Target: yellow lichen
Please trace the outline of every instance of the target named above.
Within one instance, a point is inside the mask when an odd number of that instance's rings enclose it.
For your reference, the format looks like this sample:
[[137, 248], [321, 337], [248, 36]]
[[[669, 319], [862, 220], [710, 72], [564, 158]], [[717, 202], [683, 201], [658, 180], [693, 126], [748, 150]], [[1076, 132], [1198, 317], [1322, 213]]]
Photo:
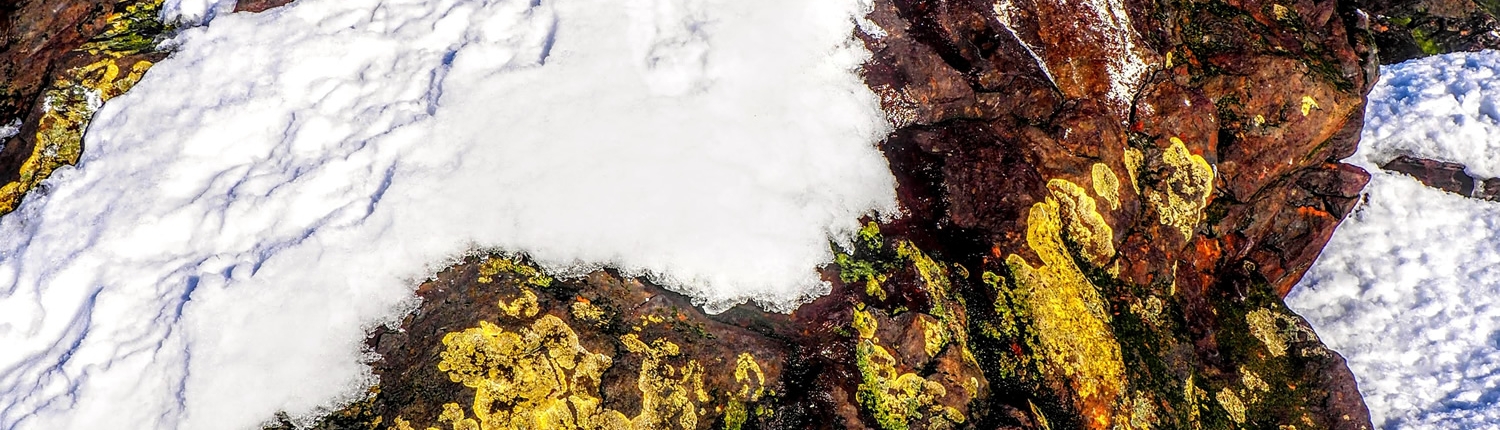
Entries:
[[570, 307], [570, 312], [573, 317], [578, 320], [598, 325], [602, 324], [606, 322], [606, 312], [586, 299], [579, 297]]
[[1316, 108], [1320, 108], [1316, 100], [1310, 96], [1303, 96], [1300, 102], [1300, 108], [1301, 112], [1304, 117], [1308, 116], [1311, 112], [1311, 110]]
[[735, 378], [737, 383], [741, 386], [739, 394], [742, 398], [748, 401], [757, 401], [763, 393], [765, 385], [765, 378], [758, 363], [750, 353], [741, 353], [737, 358], [736, 363]]
[[1253, 393], [1257, 391], [1266, 392], [1270, 391], [1270, 386], [1259, 378], [1260, 377], [1251, 370], [1241, 367], [1242, 381], [1248, 391]]
[[141, 60], [123, 66], [117, 58], [108, 57], [88, 65], [66, 71], [43, 95], [43, 112], [37, 124], [37, 132], [32, 153], [21, 163], [18, 179], [0, 186], [0, 215], [13, 211], [25, 194], [63, 165], [74, 165], [81, 155], [84, 133], [95, 112], [107, 101], [122, 94], [134, 85], [151, 65], [150, 61]]
[[546, 288], [551, 286], [553, 279], [537, 268], [503, 257], [492, 256], [486, 258], [479, 266], [478, 283], [491, 283], [496, 275], [503, 273], [510, 273], [520, 277], [522, 283], [535, 288]]
[[1137, 194], [1141, 192], [1138, 181], [1140, 169], [1144, 159], [1144, 155], [1140, 150], [1133, 148], [1127, 148], [1124, 152], [1123, 159], [1127, 172], [1128, 178]]
[[862, 381], [857, 390], [856, 396], [861, 404], [876, 420], [879, 427], [886, 430], [904, 430], [915, 424], [925, 420], [930, 428], [950, 428], [965, 421], [963, 414], [956, 409], [942, 404], [938, 401], [947, 394], [946, 388], [940, 383], [926, 379], [912, 372], [901, 373], [897, 367], [897, 361], [873, 336], [879, 324], [872, 315], [861, 309], [856, 309], [854, 324], [861, 336], [856, 347], [856, 366], [860, 372]]
[[447, 334], [442, 341], [446, 349], [440, 356], [439, 370], [446, 372], [450, 379], [474, 390], [473, 417], [467, 417], [461, 406], [455, 403], [446, 404], [439, 420], [457, 430], [477, 430], [523, 428], [564, 428], [569, 429], [620, 428], [626, 417], [619, 412], [600, 408], [597, 396], [601, 373], [613, 364], [608, 356], [591, 352], [580, 346], [575, 332], [554, 315], [544, 315], [529, 326], [512, 332], [482, 320], [478, 327]]
[[1171, 137], [1171, 145], [1161, 153], [1161, 161], [1171, 170], [1156, 187], [1145, 191], [1145, 197], [1158, 214], [1160, 223], [1178, 229], [1186, 240], [1191, 238], [1193, 230], [1201, 219], [1209, 197], [1213, 189], [1213, 168], [1203, 157], [1190, 153], [1181, 139]]
[[1233, 421], [1238, 424], [1244, 423], [1247, 409], [1244, 404], [1234, 392], [1228, 388], [1222, 388], [1215, 397], [1218, 401], [1226, 410]]
[[857, 306], [852, 315], [852, 320], [851, 324], [861, 339], [873, 339], [878, 326], [872, 315], [861, 306]]
[[649, 345], [641, 340], [634, 334], [627, 334], [620, 339], [631, 353], [645, 355], [637, 381], [637, 387], [642, 393], [640, 414], [630, 420], [635, 429], [665, 429], [669, 428], [696, 429], [699, 412], [696, 403], [710, 400], [702, 385], [703, 368], [694, 359], [679, 367], [667, 364], [667, 359], [681, 354], [678, 345], [664, 339], [658, 339]]
[[[1015, 279], [1019, 296], [1036, 332], [1036, 349], [1046, 368], [1066, 379], [1082, 401], [1085, 416], [1091, 417], [1093, 428], [1108, 428], [1113, 405], [1120, 395], [1124, 376], [1124, 367], [1118, 342], [1114, 339], [1102, 298], [1075, 263], [1062, 241], [1064, 228], [1062, 199], [1058, 198], [1060, 187], [1053, 187], [1053, 196], [1033, 205], [1028, 216], [1027, 243], [1043, 264], [1035, 268], [1018, 255], [1011, 254], [1005, 259]], [[1083, 207], [1075, 202], [1075, 209]]]
[[1247, 314], [1246, 318], [1251, 334], [1263, 343], [1272, 356], [1279, 357], [1286, 355], [1287, 344], [1280, 332], [1277, 315], [1267, 309], [1258, 309]]
[[528, 318], [535, 316], [538, 311], [538, 305], [537, 296], [528, 289], [522, 288], [520, 296], [509, 303], [502, 299], [498, 301], [498, 306], [505, 315], [514, 318], [519, 318], [523, 317]]
[[[1272, 7], [1273, 12], [1273, 16], [1278, 20], [1284, 20], [1288, 19], [1290, 12], [1288, 8], [1282, 5], [1278, 4], [1273, 4]], [[1306, 111], [1304, 108], [1304, 115], [1306, 115]]]
[[936, 357], [948, 343], [948, 335], [947, 331], [940, 322], [929, 316], [920, 314], [916, 316], [920, 321], [923, 327], [924, 343], [924, 351], [928, 357]]
[[1081, 187], [1066, 180], [1054, 179], [1046, 184], [1051, 193], [1049, 200], [1055, 199], [1061, 220], [1065, 227], [1064, 233], [1066, 238], [1078, 246], [1085, 260], [1097, 267], [1105, 266], [1115, 254], [1113, 243], [1113, 230], [1097, 210], [1094, 199], [1088, 196]]
[[[601, 374], [614, 363], [609, 356], [588, 351], [581, 345], [575, 332], [560, 319], [552, 315], [542, 315], [527, 326], [512, 332], [483, 320], [477, 327], [446, 334], [442, 340], [445, 347], [438, 368], [452, 380], [474, 390], [471, 418], [459, 403], [447, 403], [437, 420], [455, 430], [542, 429], [696, 429], [700, 415], [699, 404], [710, 399], [703, 386], [704, 368], [694, 359], [680, 366], [669, 365], [668, 361], [681, 353], [678, 345], [662, 338], [648, 344], [633, 333], [620, 338], [630, 354], [643, 356], [637, 382], [641, 395], [641, 411], [633, 417], [602, 407], [599, 394]], [[751, 374], [755, 375], [757, 396], [765, 378], [752, 358], [748, 364], [743, 363], [744, 355], [736, 368], [745, 372], [747, 384]], [[397, 429], [410, 429], [411, 424], [398, 417]], [[525, 293], [511, 305], [527, 302]], [[526, 307], [521, 305], [515, 315], [526, 315]]]
[[1144, 395], [1138, 393], [1132, 398], [1128, 399], [1128, 403], [1127, 407], [1129, 414], [1128, 420], [1122, 420], [1115, 428], [1121, 430], [1147, 430], [1151, 429], [1158, 419], [1155, 405], [1149, 398]]
[[1115, 173], [1107, 164], [1101, 163], [1095, 163], [1092, 168], [1092, 184], [1095, 194], [1109, 204], [1111, 210], [1117, 210], [1121, 207], [1120, 188], [1120, 183]]

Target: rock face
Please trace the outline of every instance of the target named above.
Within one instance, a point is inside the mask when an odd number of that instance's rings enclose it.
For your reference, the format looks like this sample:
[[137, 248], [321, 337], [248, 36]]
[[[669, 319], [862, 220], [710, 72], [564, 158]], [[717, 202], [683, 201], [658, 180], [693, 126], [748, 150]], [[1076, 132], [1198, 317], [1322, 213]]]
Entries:
[[[897, 129], [881, 145], [898, 180], [905, 217], [885, 224], [871, 222], [822, 274], [834, 291], [790, 315], [766, 314], [748, 306], [706, 316], [686, 298], [641, 280], [602, 270], [577, 279], [554, 279], [515, 256], [484, 255], [450, 268], [417, 289], [424, 302], [396, 328], [377, 329], [369, 339], [380, 384], [367, 398], [317, 422], [318, 428], [773, 428], [970, 428], [1049, 429], [1232, 428], [1367, 429], [1370, 421], [1348, 369], [1282, 301], [1356, 202], [1367, 174], [1337, 161], [1353, 153], [1377, 60], [1368, 14], [1334, 1], [1217, 0], [1148, 2], [1137, 0], [876, 0], [859, 36], [874, 55], [863, 72]], [[168, 28], [156, 20], [157, 0], [104, 3], [24, 1], [0, 7], [6, 17], [0, 119], [21, 118], [20, 130], [0, 151], [0, 214], [54, 169], [77, 160], [83, 130], [97, 103], [127, 90], [159, 56], [153, 41]], [[238, 10], [261, 11], [285, 2], [245, 0]]]
[[1496, 18], [1500, 11], [1500, 2], [1492, 0], [1419, 0], [1413, 1], [1359, 0], [1352, 3], [1369, 14], [1371, 21], [1370, 26], [1380, 50], [1381, 64], [1393, 64], [1416, 58], [1448, 52], [1500, 49], [1500, 23]]
[[555, 280], [515, 259], [488, 255], [454, 267], [419, 288], [424, 303], [395, 330], [378, 330], [370, 339], [381, 384], [369, 399], [329, 418], [325, 428], [807, 428], [997, 428], [1028, 429], [1227, 428], [1368, 429], [1368, 414], [1345, 365], [1282, 301], [1356, 201], [1368, 174], [1336, 161], [1353, 153], [1361, 125], [1363, 97], [1374, 79], [1375, 52], [1362, 15], [1347, 5], [1325, 2], [1184, 2], [877, 0], [860, 37], [874, 54], [864, 74], [898, 128], [882, 145], [896, 176], [906, 217], [886, 224], [871, 223], [824, 273], [834, 292], [785, 316], [743, 307], [713, 317], [699, 312], [682, 296], [606, 271], [575, 280]]
[[0, 126], [17, 126], [17, 133], [0, 135], [0, 215], [13, 211], [23, 197], [60, 166], [75, 164], [82, 150], [82, 135], [98, 104], [127, 91], [154, 62], [166, 55], [156, 50], [156, 42], [169, 29], [159, 18], [160, 0], [64, 1], [20, 0], [0, 4]]

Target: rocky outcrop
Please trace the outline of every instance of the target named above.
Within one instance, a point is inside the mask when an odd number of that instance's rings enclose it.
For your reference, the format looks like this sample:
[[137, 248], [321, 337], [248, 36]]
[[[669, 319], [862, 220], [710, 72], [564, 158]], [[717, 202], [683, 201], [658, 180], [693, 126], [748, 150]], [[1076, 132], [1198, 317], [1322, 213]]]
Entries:
[[1450, 52], [1500, 49], [1500, 22], [1496, 18], [1500, 11], [1500, 2], [1489, 0], [1413, 0], [1401, 1], [1379, 0], [1359, 0], [1352, 3], [1366, 12], [1371, 22], [1370, 26], [1380, 50], [1381, 64], [1393, 64], [1416, 58]]
[[[715, 316], [702, 313], [686, 298], [641, 280], [602, 270], [577, 279], [555, 279], [512, 255], [480, 255], [450, 268], [417, 289], [424, 302], [396, 328], [377, 329], [369, 339], [380, 384], [368, 398], [324, 418], [319, 428], [883, 428], [1299, 428], [1369, 429], [1368, 415], [1344, 363], [1281, 300], [1315, 258], [1368, 179], [1364, 171], [1337, 161], [1351, 154], [1358, 139], [1365, 93], [1375, 78], [1376, 52], [1368, 14], [1333, 1], [1218, 0], [1149, 2], [1137, 0], [876, 0], [859, 36], [874, 55], [863, 73], [897, 129], [880, 145], [890, 162], [906, 217], [885, 223], [871, 222], [823, 273], [833, 292], [785, 316], [743, 306]], [[166, 28], [154, 18], [159, 2], [85, 3], [49, 16], [40, 1], [7, 6], [5, 90], [0, 117], [23, 120], [0, 154], [0, 213], [54, 169], [77, 159], [87, 121], [99, 101], [126, 91], [158, 57], [154, 41]], [[263, 10], [279, 2], [246, 0], [238, 10]]]
[[35, 0], [21, 0], [0, 5], [0, 126], [13, 126], [16, 132], [0, 135], [0, 215], [13, 211], [26, 193], [30, 192], [59, 167], [76, 163], [82, 151], [82, 136], [94, 112], [102, 103], [127, 91], [154, 62], [166, 55], [155, 48], [159, 38], [170, 29], [159, 18], [160, 0], [78, 1], [59, 2]]
[[368, 399], [334, 418], [360, 415], [389, 428], [508, 428], [525, 424], [563, 428], [1299, 428], [1368, 429], [1370, 420], [1348, 369], [1282, 301], [1356, 202], [1368, 174], [1338, 161], [1355, 149], [1365, 93], [1374, 79], [1374, 48], [1361, 13], [1333, 2], [1131, 2], [878, 0], [861, 37], [874, 54], [864, 74], [898, 128], [881, 146], [897, 175], [904, 219], [870, 224], [824, 273], [834, 292], [784, 316], [744, 307], [706, 316], [682, 297], [642, 281], [602, 270], [576, 280], [553, 279], [513, 258], [484, 255], [452, 268], [418, 289], [425, 302], [395, 330], [378, 330], [370, 339], [382, 385]]

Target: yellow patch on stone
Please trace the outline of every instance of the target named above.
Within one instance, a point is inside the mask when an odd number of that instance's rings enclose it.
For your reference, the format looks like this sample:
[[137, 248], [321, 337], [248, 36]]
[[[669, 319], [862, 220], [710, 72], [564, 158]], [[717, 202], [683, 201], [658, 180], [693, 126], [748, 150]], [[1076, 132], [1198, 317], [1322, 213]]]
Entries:
[[1269, 392], [1270, 386], [1258, 377], [1256, 373], [1242, 367], [1241, 370], [1243, 384], [1245, 385], [1248, 391], [1253, 392], [1257, 391], [1264, 392]]
[[1237, 395], [1233, 391], [1228, 388], [1223, 388], [1217, 393], [1216, 398], [1229, 414], [1230, 418], [1237, 424], [1243, 424], [1246, 419], [1246, 414], [1247, 410], [1245, 405]]
[[1303, 96], [1300, 102], [1300, 108], [1301, 112], [1304, 117], [1308, 116], [1310, 114], [1312, 109], [1320, 109], [1320, 107], [1315, 99], [1310, 96]]
[[1092, 168], [1092, 184], [1095, 194], [1109, 204], [1111, 210], [1117, 210], [1121, 207], [1120, 188], [1120, 183], [1118, 178], [1111, 168], [1107, 164], [1101, 163], [1095, 163]]
[[[1279, 4], [1273, 4], [1272, 6], [1273, 14], [1276, 20], [1286, 20], [1290, 16], [1290, 12], [1288, 8]], [[1304, 116], [1306, 113], [1304, 110]]]
[[[630, 428], [624, 415], [616, 411], [600, 408], [597, 396], [601, 374], [613, 364], [609, 356], [590, 352], [579, 344], [576, 333], [556, 316], [544, 315], [525, 328], [512, 332], [482, 320], [478, 327], [447, 334], [442, 341], [445, 346], [438, 368], [452, 380], [474, 390], [473, 417], [469, 417], [457, 403], [448, 403], [438, 419], [456, 430], [480, 430], [516, 428], [607, 429]], [[496, 404], [510, 406], [496, 410]]]
[[1287, 345], [1278, 325], [1278, 315], [1267, 309], [1258, 309], [1247, 314], [1246, 318], [1251, 334], [1262, 342], [1270, 353], [1275, 357], [1285, 356], [1287, 351]]
[[853, 324], [860, 335], [855, 353], [856, 366], [862, 377], [856, 393], [859, 403], [875, 418], [877, 426], [886, 430], [906, 430], [925, 419], [929, 428], [951, 428], [966, 421], [964, 415], [955, 408], [943, 405], [939, 402], [947, 393], [946, 388], [940, 383], [926, 379], [912, 372], [901, 373], [897, 367], [898, 362], [873, 336], [878, 327], [878, 322], [864, 309], [856, 309]]
[[[1006, 262], [1015, 278], [1021, 303], [1031, 317], [1032, 327], [1036, 332], [1037, 351], [1046, 368], [1068, 380], [1082, 401], [1084, 415], [1093, 418], [1095, 428], [1107, 428], [1112, 407], [1120, 396], [1125, 372], [1119, 345], [1113, 337], [1103, 299], [1075, 262], [1062, 241], [1065, 228], [1063, 216], [1080, 217], [1083, 208], [1092, 209], [1092, 201], [1087, 206], [1072, 198], [1067, 186], [1053, 186], [1069, 182], [1055, 180], [1048, 183], [1053, 195], [1031, 207], [1027, 222], [1027, 243], [1043, 263], [1035, 268], [1015, 253], [1007, 256]], [[1072, 210], [1064, 210], [1064, 199], [1072, 200]], [[1071, 222], [1084, 223], [1075, 218]], [[1085, 237], [1109, 237], [1103, 235]]]
[[580, 298], [570, 305], [570, 312], [573, 317], [578, 320], [598, 325], [602, 324], [606, 322], [606, 312], [602, 309], [585, 299]]
[[18, 179], [0, 186], [0, 214], [9, 213], [15, 209], [25, 194], [63, 165], [76, 165], [83, 149], [83, 136], [95, 112], [107, 101], [122, 94], [135, 85], [153, 63], [143, 60], [121, 65], [117, 58], [107, 57], [88, 65], [66, 71], [44, 94], [43, 112], [38, 122], [32, 153], [21, 163]]
[[1161, 155], [1163, 163], [1170, 168], [1170, 172], [1155, 188], [1144, 191], [1146, 199], [1158, 213], [1160, 223], [1178, 229], [1183, 235], [1185, 240], [1191, 239], [1193, 230], [1201, 219], [1209, 197], [1213, 189], [1213, 168], [1203, 157], [1190, 153], [1181, 139], [1172, 136], [1170, 145]]
[[916, 316], [919, 318], [923, 328], [924, 342], [924, 351], [928, 357], [936, 357], [942, 350], [948, 341], [948, 334], [946, 328], [935, 318], [924, 314], [920, 314]]
[[[679, 367], [666, 362], [681, 353], [678, 345], [662, 338], [647, 344], [633, 333], [620, 338], [630, 354], [643, 356], [637, 381], [641, 394], [641, 410], [634, 418], [601, 406], [599, 395], [601, 374], [614, 363], [609, 356], [589, 351], [580, 344], [576, 332], [554, 315], [542, 315], [526, 327], [512, 332], [483, 320], [477, 327], [446, 334], [442, 340], [445, 347], [438, 367], [450, 380], [475, 390], [471, 417], [458, 402], [445, 404], [437, 420], [455, 430], [544, 429], [603, 429], [614, 430], [697, 429], [700, 413], [699, 404], [710, 400], [702, 381], [704, 369], [696, 360], [689, 360]], [[748, 384], [753, 374], [757, 397], [764, 384], [764, 376], [748, 354], [743, 354], [737, 362], [737, 375], [744, 373], [742, 384]], [[412, 429], [410, 423], [398, 417], [394, 422], [398, 430]], [[509, 305], [528, 302], [528, 289], [521, 296]], [[518, 306], [517, 315], [527, 315], [527, 306]]]
[[765, 377], [758, 363], [750, 353], [741, 353], [737, 358], [736, 362], [735, 379], [741, 386], [739, 393], [741, 397], [748, 401], [757, 401], [764, 392], [765, 382]]
[[1085, 260], [1097, 267], [1104, 267], [1115, 254], [1112, 229], [1098, 211], [1094, 199], [1086, 194], [1082, 188], [1066, 180], [1054, 179], [1048, 182], [1047, 187], [1052, 192], [1047, 201], [1055, 201], [1061, 220], [1065, 227], [1064, 233], [1066, 237], [1079, 247]]
[[479, 275], [477, 282], [486, 284], [493, 282], [494, 277], [502, 273], [509, 273], [519, 276], [524, 284], [536, 288], [546, 288], [551, 286], [553, 279], [535, 267], [520, 263], [512, 259], [495, 256], [489, 256], [479, 265]]
[[514, 318], [519, 318], [523, 317], [528, 318], [535, 316], [539, 309], [538, 306], [537, 296], [528, 289], [522, 287], [520, 296], [509, 303], [502, 299], [498, 300], [498, 306], [505, 315]]
[[627, 334], [621, 338], [629, 352], [645, 355], [638, 378], [637, 387], [642, 391], [641, 412], [630, 421], [636, 429], [666, 429], [671, 428], [696, 429], [698, 416], [697, 403], [711, 400], [703, 388], [702, 378], [704, 370], [695, 360], [689, 360], [684, 366], [676, 367], [666, 364], [666, 359], [681, 354], [678, 345], [664, 339], [658, 339], [649, 345], [642, 341], [634, 334]]

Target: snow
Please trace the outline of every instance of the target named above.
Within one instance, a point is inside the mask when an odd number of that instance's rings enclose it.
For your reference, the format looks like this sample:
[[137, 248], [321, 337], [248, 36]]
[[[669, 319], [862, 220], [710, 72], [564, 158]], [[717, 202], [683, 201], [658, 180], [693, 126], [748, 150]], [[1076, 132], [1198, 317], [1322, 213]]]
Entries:
[[1500, 100], [1500, 51], [1430, 57], [1381, 69], [1381, 81], [1370, 95], [1363, 140], [1356, 155], [1347, 160], [1368, 170], [1373, 177], [1365, 192], [1367, 200], [1340, 226], [1314, 266], [1286, 300], [1289, 306], [1307, 318], [1325, 342], [1346, 357], [1378, 427], [1392, 429], [1493, 428], [1500, 425], [1500, 203], [1467, 198], [1426, 187], [1409, 176], [1381, 171], [1377, 165], [1404, 153], [1463, 163], [1475, 174], [1493, 177], [1500, 169], [1500, 131], [1495, 106]]
[[411, 306], [415, 284], [467, 252], [481, 248], [524, 252], [554, 271], [573, 273], [604, 266], [647, 275], [717, 311], [749, 299], [781, 312], [827, 291], [814, 268], [831, 260], [830, 242], [848, 241], [862, 215], [895, 215], [894, 180], [875, 144], [890, 128], [856, 70], [868, 54], [852, 36], [861, 5], [857, 0], [617, 0], [304, 0], [259, 14], [226, 14], [223, 0], [168, 1], [167, 18], [208, 23], [168, 41], [178, 52], [156, 65], [132, 91], [107, 103], [94, 118], [79, 167], [61, 169], [15, 213], [0, 219], [0, 398], [0, 428], [255, 428], [278, 410], [302, 417], [358, 396], [372, 383], [362, 346], [365, 328], [392, 321]]

